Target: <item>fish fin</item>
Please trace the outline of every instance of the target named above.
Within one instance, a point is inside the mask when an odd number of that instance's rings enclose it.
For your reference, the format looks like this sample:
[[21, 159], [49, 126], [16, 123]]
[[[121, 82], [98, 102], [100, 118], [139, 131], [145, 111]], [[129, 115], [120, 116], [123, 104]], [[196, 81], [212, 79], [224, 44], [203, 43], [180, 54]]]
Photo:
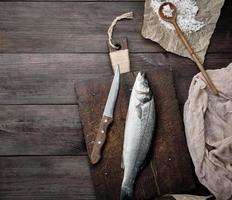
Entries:
[[136, 107], [137, 115], [140, 120], [142, 117], [142, 108], [141, 104], [138, 104]]
[[131, 188], [126, 187], [122, 187], [121, 189], [120, 200], [133, 200], [133, 189]]
[[121, 168], [124, 169], [125, 169], [124, 163], [124, 159], [122, 154], [121, 164]]
[[148, 162], [146, 158], [140, 167], [140, 171], [141, 170], [146, 167]]

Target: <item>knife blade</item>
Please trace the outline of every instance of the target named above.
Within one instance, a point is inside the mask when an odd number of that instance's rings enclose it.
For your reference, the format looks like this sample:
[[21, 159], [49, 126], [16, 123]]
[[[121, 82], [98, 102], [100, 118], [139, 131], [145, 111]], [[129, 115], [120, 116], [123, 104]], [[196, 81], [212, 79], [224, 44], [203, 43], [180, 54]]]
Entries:
[[99, 127], [98, 131], [93, 147], [90, 158], [91, 163], [94, 164], [98, 163], [101, 158], [101, 154], [102, 148], [106, 140], [106, 136], [109, 126], [113, 121], [113, 115], [116, 102], [118, 94], [120, 82], [120, 75], [119, 64], [116, 69], [115, 73], [111, 86], [108, 96], [105, 106], [101, 121]]

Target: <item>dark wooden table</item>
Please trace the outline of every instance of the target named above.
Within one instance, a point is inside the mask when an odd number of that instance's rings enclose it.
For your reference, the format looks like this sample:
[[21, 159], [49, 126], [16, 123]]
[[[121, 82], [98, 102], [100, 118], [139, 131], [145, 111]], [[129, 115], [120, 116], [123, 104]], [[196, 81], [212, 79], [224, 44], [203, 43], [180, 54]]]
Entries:
[[[78, 199], [95, 199], [86, 152], [83, 142], [80, 122], [74, 89], [74, 82], [81, 79], [106, 76], [112, 74], [110, 64], [106, 42], [107, 36], [107, 29], [113, 18], [118, 15], [131, 10], [136, 14], [134, 20], [124, 21], [115, 28], [115, 37], [128, 36], [132, 70], [138, 70], [144, 68], [155, 68], [170, 66], [173, 70], [175, 78], [175, 86], [181, 109], [186, 99], [191, 78], [198, 72], [194, 64], [188, 59], [165, 52], [159, 45], [147, 40], [143, 39], [140, 33], [142, 24], [144, 2], [139, 0], [103, 1], [86, 0], [72, 1], [27, 1], [9, 0], [0, 3], [0, 121], [0, 200], [61, 199], [65, 200]], [[231, 0], [226, 0], [208, 51], [205, 63], [206, 68], [220, 68], [228, 65], [232, 57], [232, 4]]]

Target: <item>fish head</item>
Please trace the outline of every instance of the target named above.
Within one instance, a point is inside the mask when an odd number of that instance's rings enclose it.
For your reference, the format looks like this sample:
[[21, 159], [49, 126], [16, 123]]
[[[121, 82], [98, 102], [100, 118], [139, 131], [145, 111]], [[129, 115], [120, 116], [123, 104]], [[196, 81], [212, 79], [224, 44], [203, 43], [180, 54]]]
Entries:
[[139, 72], [136, 78], [135, 84], [134, 86], [135, 92], [135, 96], [141, 103], [145, 103], [151, 100], [152, 99], [152, 95], [151, 90], [149, 86], [148, 80], [146, 78], [144, 73]]

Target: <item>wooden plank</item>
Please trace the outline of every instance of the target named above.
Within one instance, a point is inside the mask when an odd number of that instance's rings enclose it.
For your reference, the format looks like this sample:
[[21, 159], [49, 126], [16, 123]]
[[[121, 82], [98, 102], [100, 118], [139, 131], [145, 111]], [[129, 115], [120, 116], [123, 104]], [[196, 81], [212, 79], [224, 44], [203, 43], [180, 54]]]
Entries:
[[[182, 124], [182, 120], [180, 115], [178, 105], [173, 86], [172, 74], [169, 69], [147, 70], [147, 77], [154, 96], [156, 107], [156, 123], [153, 140], [149, 157], [147, 164], [139, 175], [135, 185], [135, 199], [151, 199], [158, 195], [170, 193], [179, 193], [187, 191], [194, 188], [194, 176], [190, 157], [188, 152]], [[107, 134], [107, 140], [103, 152], [101, 161], [96, 165], [91, 167], [91, 171], [95, 187], [97, 199], [102, 200], [116, 200], [119, 198], [123, 172], [120, 166], [122, 157], [123, 136], [127, 112], [127, 108], [130, 96], [131, 89], [133, 86], [136, 74], [132, 71], [131, 73], [121, 74], [120, 81], [121, 79], [120, 89], [114, 115], [114, 121]], [[76, 88], [78, 96], [79, 109], [88, 153], [90, 157], [92, 150], [94, 141], [98, 130], [101, 117], [108, 94], [112, 80], [112, 76], [107, 78], [98, 80], [92, 79], [78, 82]]]
[[[102, 54], [54, 54], [50, 55], [36, 54], [8, 54], [4, 55], [0, 55], [0, 75], [1, 79], [0, 92], [0, 104], [20, 104], [24, 103], [29, 104], [76, 104], [77, 101], [74, 90], [74, 82], [78, 80], [105, 76], [109, 76], [112, 72], [110, 66], [108, 55]], [[74, 155], [85, 154], [82, 144], [82, 137], [78, 111], [76, 105], [60, 105], [54, 106], [1, 106], [0, 118], [1, 124], [0, 155], [56, 155], [60, 154], [65, 155], [69, 154]], [[172, 54], [131, 54], [132, 70], [163, 68], [169, 66], [173, 69], [175, 81], [175, 86], [181, 110], [188, 94], [188, 89], [192, 78], [198, 71], [196, 67], [190, 60], [181, 58]], [[206, 61], [206, 67], [211, 69], [224, 67], [228, 65], [231, 60], [231, 54], [208, 54]]]
[[[115, 2], [113, 1], [120, 2], [128, 2], [132, 1], [132, 2], [136, 1], [140, 2], [144, 2], [144, 0], [20, 0], [20, 2]], [[19, 0], [6, 0], [4, 1], [11, 2], [19, 2]]]
[[81, 126], [78, 111], [76, 105], [44, 105], [16, 106], [13, 105], [9, 106], [0, 106], [0, 155], [86, 155], [82, 134]]
[[[163, 49], [156, 43], [144, 39], [141, 35], [141, 30], [143, 18], [143, 12], [144, 2], [0, 2], [0, 52], [5, 53], [64, 53], [97, 52], [109, 52], [106, 44], [107, 36], [107, 30], [112, 21], [116, 16], [129, 11], [133, 11], [135, 15], [134, 20], [127, 20], [119, 23], [115, 29], [115, 38], [128, 36], [130, 52], [163, 52]], [[231, 52], [231, 26], [232, 14], [231, 16], [232, 4], [227, 0], [224, 7], [215, 32], [211, 41], [209, 52]]]
[[[0, 54], [0, 104], [76, 104], [76, 99], [74, 89], [74, 85], [75, 81], [91, 78], [100, 78], [103, 76], [108, 76], [112, 74], [111, 66], [108, 54]], [[175, 74], [175, 86], [177, 89], [177, 94], [181, 102], [185, 101], [188, 89], [188, 87], [193, 75], [198, 72], [196, 66], [188, 59], [184, 58], [168, 53], [135, 53], [130, 54], [131, 64], [131, 69], [134, 71], [142, 69], [150, 69], [171, 66]], [[205, 64], [206, 68], [219, 68], [227, 66], [231, 60], [232, 55], [230, 53], [226, 54], [208, 54]], [[180, 93], [185, 94], [180, 96]]]
[[25, 157], [0, 157], [0, 200], [29, 200], [33, 199], [54, 200], [84, 200], [95, 199], [95, 197], [90, 175], [88, 163], [86, 157], [81, 156], [69, 157], [56, 157], [52, 156], [32, 157], [29, 156]]

